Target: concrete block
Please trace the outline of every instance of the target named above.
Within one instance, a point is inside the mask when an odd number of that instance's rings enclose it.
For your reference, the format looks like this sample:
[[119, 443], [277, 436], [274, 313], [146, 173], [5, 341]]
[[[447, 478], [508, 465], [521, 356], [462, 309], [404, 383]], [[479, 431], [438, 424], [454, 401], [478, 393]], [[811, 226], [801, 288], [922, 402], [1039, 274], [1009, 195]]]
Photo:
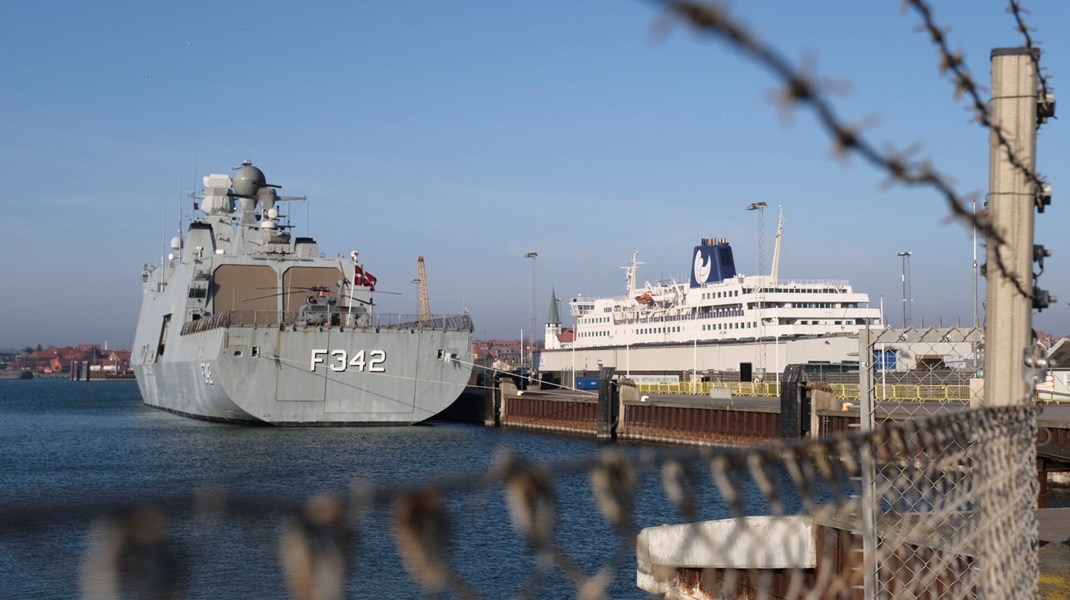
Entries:
[[641, 529], [638, 540], [637, 557], [639, 571], [656, 576], [659, 567], [684, 568], [784, 569], [815, 567], [817, 555], [813, 524], [809, 516], [791, 516], [785, 517], [756, 516], [737, 519], [728, 519]]
[[520, 395], [519, 391], [513, 379], [509, 377], [502, 377], [498, 379], [502, 395], [503, 398], [512, 397], [519, 397]]
[[969, 390], [970, 398], [970, 408], [978, 408], [984, 406], [984, 378], [971, 378]]

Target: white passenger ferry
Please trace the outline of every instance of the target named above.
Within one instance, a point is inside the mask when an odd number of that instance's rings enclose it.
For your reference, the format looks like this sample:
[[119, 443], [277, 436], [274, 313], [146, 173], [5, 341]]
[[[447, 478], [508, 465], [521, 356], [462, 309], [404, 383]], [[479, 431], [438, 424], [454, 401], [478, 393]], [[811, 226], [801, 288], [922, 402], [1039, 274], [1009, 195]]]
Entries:
[[[541, 366], [543, 370], [592, 370], [596, 365], [635, 370], [638, 366], [630, 363], [633, 358], [641, 361], [640, 371], [667, 371], [700, 367], [754, 372], [758, 376], [792, 362], [857, 360], [857, 343], [855, 334], [862, 329], [883, 327], [881, 309], [869, 306], [869, 295], [855, 291], [846, 280], [780, 280], [777, 275], [780, 243], [779, 231], [770, 274], [744, 275], [736, 272], [732, 249], [726, 239], [702, 239], [692, 252], [690, 282], [638, 283], [638, 252], [634, 252], [627, 273], [627, 292], [625, 296], [597, 298], [576, 297], [569, 302], [576, 326], [565, 329], [557, 316], [556, 297], [552, 303]], [[659, 353], [658, 358], [643, 349], [669, 349], [682, 346], [694, 349], [694, 353]], [[582, 350], [583, 362], [575, 366], [575, 352]], [[703, 365], [698, 365], [700, 345]]]

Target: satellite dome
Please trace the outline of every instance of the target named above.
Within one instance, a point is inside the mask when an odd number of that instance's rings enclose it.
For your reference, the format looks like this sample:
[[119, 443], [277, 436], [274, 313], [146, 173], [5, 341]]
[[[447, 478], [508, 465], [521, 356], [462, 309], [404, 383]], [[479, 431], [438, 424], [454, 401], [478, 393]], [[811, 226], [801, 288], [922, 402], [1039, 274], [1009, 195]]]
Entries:
[[258, 168], [252, 165], [251, 161], [244, 161], [237, 170], [233, 178], [232, 188], [237, 195], [247, 197], [255, 197], [258, 190], [266, 184], [266, 179], [264, 173]]

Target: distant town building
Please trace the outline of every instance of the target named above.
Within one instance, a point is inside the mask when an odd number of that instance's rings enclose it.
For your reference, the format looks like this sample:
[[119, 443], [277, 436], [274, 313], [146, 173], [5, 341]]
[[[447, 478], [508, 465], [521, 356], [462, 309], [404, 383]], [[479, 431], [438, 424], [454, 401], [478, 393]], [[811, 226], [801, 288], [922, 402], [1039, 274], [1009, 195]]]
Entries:
[[52, 347], [7, 357], [0, 361], [7, 364], [6, 368], [17, 369], [27, 369], [39, 374], [66, 374], [70, 372], [72, 364], [84, 362], [88, 364], [90, 371], [98, 371], [108, 373], [125, 373], [129, 371], [130, 350], [106, 350], [96, 344], [80, 344], [75, 346], [65, 347]]

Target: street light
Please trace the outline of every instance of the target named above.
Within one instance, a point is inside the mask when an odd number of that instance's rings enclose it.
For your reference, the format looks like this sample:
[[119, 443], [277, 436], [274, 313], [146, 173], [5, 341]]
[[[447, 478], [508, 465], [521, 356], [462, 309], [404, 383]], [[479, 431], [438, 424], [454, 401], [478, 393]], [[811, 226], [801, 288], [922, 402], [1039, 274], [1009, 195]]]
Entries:
[[[758, 341], [758, 367], [764, 381], [766, 374], [766, 349], [764, 341], [765, 326], [764, 319], [764, 283], [762, 279], [758, 279], [758, 285], [755, 291], [758, 308], [758, 330], [756, 334]], [[757, 260], [756, 277], [763, 278], [764, 262], [764, 209], [768, 206], [766, 202], [761, 201], [749, 204], [746, 208], [747, 211], [757, 211], [757, 233], [756, 237], [757, 247]]]
[[[531, 371], [534, 371], [533, 359], [535, 335], [535, 314], [534, 310], [535, 302], [536, 272], [536, 260], [538, 253], [534, 251], [530, 251], [524, 255], [526, 259], [530, 259], [530, 278], [529, 301], [529, 339], [531, 347], [531, 352], [529, 356], [532, 360], [528, 366]], [[523, 345], [521, 349], [523, 353]]]
[[420, 301], [419, 299], [420, 297], [419, 288], [422, 282], [421, 278], [415, 278], [410, 282], [416, 287], [417, 297], [417, 315], [420, 315], [421, 311]]
[[902, 313], [902, 327], [907, 328], [911, 326], [911, 316], [912, 300], [910, 290], [910, 258], [913, 252], [907, 251], [901, 251], [896, 255], [902, 259], [902, 300], [903, 304]]
[[758, 212], [757, 235], [756, 241], [757, 245], [757, 263], [756, 275], [761, 275], [763, 270], [764, 254], [763, 240], [764, 234], [764, 209], [768, 206], [766, 202], [762, 201], [748, 204], [744, 210]]

